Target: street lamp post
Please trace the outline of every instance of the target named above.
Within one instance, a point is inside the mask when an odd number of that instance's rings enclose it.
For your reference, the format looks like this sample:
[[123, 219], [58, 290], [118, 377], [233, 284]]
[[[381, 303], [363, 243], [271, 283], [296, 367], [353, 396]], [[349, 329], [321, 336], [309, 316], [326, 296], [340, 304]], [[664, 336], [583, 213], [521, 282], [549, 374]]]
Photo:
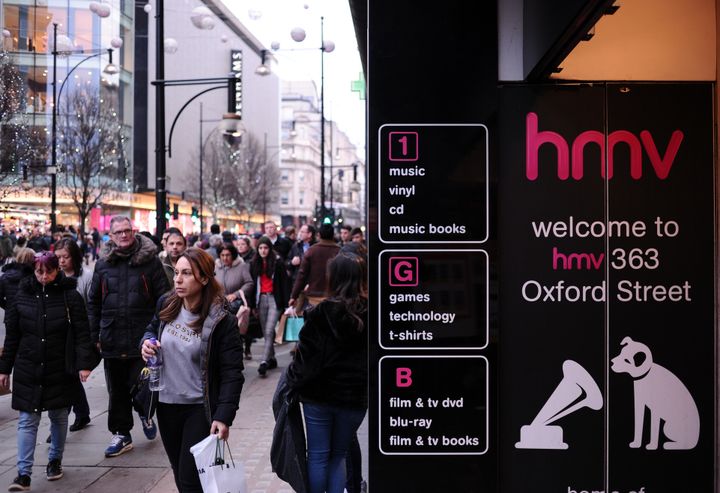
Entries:
[[51, 225], [51, 231], [54, 232], [57, 225], [56, 211], [57, 205], [57, 124], [58, 102], [66, 83], [73, 71], [86, 61], [92, 58], [100, 56], [107, 51], [109, 58], [109, 63], [102, 71], [110, 75], [116, 74], [120, 71], [112, 62], [113, 48], [96, 50], [92, 50], [90, 55], [85, 58], [72, 67], [67, 73], [58, 91], [57, 86], [57, 59], [58, 55], [72, 54], [73, 50], [67, 50], [59, 51], [57, 46], [58, 30], [58, 24], [53, 22], [53, 49], [51, 53], [53, 57], [53, 79], [52, 83], [53, 91], [52, 123], [51, 134], [51, 166], [47, 169], [51, 176], [51, 209], [50, 213]]
[[[162, 106], [163, 110], [162, 123], [159, 119], [157, 123], [162, 126], [162, 133], [157, 132], [156, 155], [156, 198], [157, 216], [156, 221], [157, 233], [160, 237], [165, 229], [165, 212], [166, 204], [165, 200], [166, 194], [165, 185], [165, 151], [172, 158], [172, 138], [175, 126], [180, 116], [190, 103], [202, 95], [215, 90], [224, 89], [228, 90], [228, 112], [224, 114], [221, 123], [221, 128], [225, 134], [240, 137], [244, 134], [245, 130], [239, 115], [234, 112], [234, 101], [233, 97], [236, 80], [236, 76], [232, 74], [228, 77], [203, 78], [197, 79], [163, 80], [155, 80], [150, 83], [156, 86], [171, 87], [179, 86], [212, 85], [212, 87], [203, 90], [193, 96], [185, 102], [176, 115], [171, 126], [167, 141], [165, 137], [164, 112], [164, 102]], [[164, 90], [161, 95], [164, 99]]]
[[203, 124], [213, 122], [215, 123], [224, 121], [221, 119], [203, 119], [203, 105], [201, 101], [199, 104], [200, 108], [199, 125], [199, 147], [200, 151], [199, 160], [199, 218], [200, 222], [199, 231], [201, 237], [203, 232], [204, 188], [204, 175], [203, 171], [204, 161], [204, 155], [205, 149], [210, 138], [217, 128], [210, 132], [207, 137], [203, 139], [204, 132], [203, 131]]
[[320, 91], [321, 103], [321, 144], [320, 148], [321, 156], [321, 162], [320, 166], [321, 172], [321, 215], [324, 216], [326, 207], [325, 204], [325, 186], [324, 188], [325, 178], [324, 174], [325, 168], [325, 128], [324, 105], [324, 56], [325, 52], [324, 37], [324, 17], [321, 16], [321, 24], [320, 33], [321, 41], [320, 45], [321, 57], [321, 87]]
[[334, 213], [334, 202], [332, 182], [336, 176], [342, 181], [344, 174], [344, 169], [353, 168], [353, 179], [350, 185], [350, 192], [361, 190], [361, 186], [357, 178], [358, 167], [358, 163], [354, 163], [347, 165], [337, 165], [333, 167], [340, 168], [335, 175], [331, 175], [330, 180], [331, 180], [330, 187], [330, 199], [331, 207]]
[[[333, 42], [329, 41], [326, 43], [324, 37], [324, 17], [320, 16], [320, 48], [321, 55], [320, 78], [320, 119], [321, 123], [320, 136], [320, 172], [321, 176], [320, 193], [320, 208], [321, 216], [324, 216], [326, 209], [325, 200], [326, 196], [325, 189], [325, 128], [324, 105], [324, 53], [333, 51], [335, 46]], [[266, 64], [266, 50], [262, 54], [262, 62], [255, 72], [257, 75], [265, 76], [271, 73], [270, 67]], [[294, 31], [291, 35], [295, 41], [301, 42], [305, 38], [304, 30], [300, 29], [301, 33], [301, 37], [295, 38]]]
[[[165, 212], [167, 194], [166, 190], [165, 131], [165, 84], [155, 84], [155, 108], [156, 130], [155, 136], [156, 178], [156, 237], [161, 238], [164, 232], [166, 224]], [[164, 67], [164, 0], [156, 0], [156, 12], [155, 16], [156, 22], [156, 80], [161, 81], [165, 80]]]

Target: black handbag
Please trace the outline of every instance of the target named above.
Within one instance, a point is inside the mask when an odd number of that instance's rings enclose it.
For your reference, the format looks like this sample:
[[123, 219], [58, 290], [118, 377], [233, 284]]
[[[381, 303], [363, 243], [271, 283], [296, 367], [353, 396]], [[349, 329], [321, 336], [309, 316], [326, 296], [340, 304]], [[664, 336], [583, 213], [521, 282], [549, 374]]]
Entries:
[[276, 421], [273, 432], [270, 455], [270, 459], [272, 470], [281, 479], [290, 484], [295, 492], [304, 493], [309, 491], [307, 473], [306, 446], [303, 421], [299, 400], [296, 394], [290, 390], [287, 381], [287, 369], [282, 375], [278, 383], [272, 402], [273, 411]]
[[157, 408], [158, 396], [158, 391], [151, 391], [149, 387], [149, 378], [150, 372], [148, 368], [144, 367], [139, 374], [135, 383], [131, 388], [130, 392], [134, 405], [133, 407], [145, 417], [149, 419], [153, 417]]
[[260, 324], [259, 318], [255, 315], [251, 314], [249, 318], [249, 321], [247, 333], [245, 337], [252, 339], [261, 339], [264, 337], [262, 332], [262, 328]]

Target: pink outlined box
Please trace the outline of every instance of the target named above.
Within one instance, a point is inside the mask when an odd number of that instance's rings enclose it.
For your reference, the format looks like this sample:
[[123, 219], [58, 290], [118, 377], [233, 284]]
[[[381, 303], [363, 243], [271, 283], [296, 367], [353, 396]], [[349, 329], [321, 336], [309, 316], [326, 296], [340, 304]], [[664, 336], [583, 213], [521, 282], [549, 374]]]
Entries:
[[[419, 158], [419, 137], [418, 132], [389, 132], [388, 151], [388, 157], [389, 161], [401, 161], [408, 162], [417, 161]], [[400, 147], [400, 155], [393, 152], [394, 147]]]
[[388, 284], [391, 286], [412, 287], [419, 285], [419, 277], [418, 273], [419, 269], [419, 261], [418, 257], [391, 257], [388, 259], [389, 271], [389, 277]]

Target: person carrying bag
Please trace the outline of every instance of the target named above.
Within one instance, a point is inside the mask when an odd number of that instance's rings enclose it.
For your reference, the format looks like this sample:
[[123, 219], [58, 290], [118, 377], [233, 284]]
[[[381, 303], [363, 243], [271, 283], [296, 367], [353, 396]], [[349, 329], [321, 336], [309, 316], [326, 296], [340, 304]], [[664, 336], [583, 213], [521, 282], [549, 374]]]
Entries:
[[160, 435], [171, 465], [179, 493], [199, 493], [203, 490], [191, 447], [212, 434], [223, 440], [227, 440], [238, 406], [243, 383], [243, 352], [236, 318], [224, 309], [225, 302], [222, 288], [214, 277], [214, 262], [209, 254], [198, 248], [187, 248], [175, 264], [174, 291], [159, 300], [156, 314], [141, 341], [141, 352], [144, 360], [149, 361], [161, 352], [163, 365], [163, 385], [158, 394], [157, 416], [160, 427]]
[[364, 258], [341, 252], [328, 263], [328, 298], [305, 312], [305, 325], [300, 333], [299, 342], [293, 361], [287, 370], [287, 380], [290, 393], [297, 393], [302, 404], [307, 436], [307, 472], [309, 493], [342, 493], [346, 485], [346, 457], [357, 430], [364, 418], [368, 404], [367, 380], [368, 376], [367, 299], [367, 271]]

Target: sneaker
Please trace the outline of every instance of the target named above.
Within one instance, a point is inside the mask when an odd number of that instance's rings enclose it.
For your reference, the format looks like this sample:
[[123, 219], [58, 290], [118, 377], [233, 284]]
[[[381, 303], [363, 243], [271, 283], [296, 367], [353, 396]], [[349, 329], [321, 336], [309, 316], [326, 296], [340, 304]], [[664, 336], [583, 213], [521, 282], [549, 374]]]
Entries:
[[268, 364], [266, 361], [262, 361], [259, 366], [258, 368], [258, 372], [261, 377], [265, 377], [268, 369]]
[[91, 419], [88, 417], [76, 417], [76, 418], [73, 424], [69, 427], [69, 431], [72, 432], [78, 431], [84, 428], [90, 423]]
[[274, 357], [267, 362], [268, 366], [269, 371], [278, 367], [277, 361]]
[[142, 424], [144, 434], [148, 440], [152, 440], [156, 438], [157, 432], [157, 427], [152, 418], [146, 418], [142, 416], [139, 416], [140, 420]]
[[26, 475], [20, 475], [15, 478], [10, 486], [9, 485], [8, 491], [29, 491], [30, 489], [31, 480], [30, 476]]
[[63, 470], [62, 465], [60, 459], [52, 459], [48, 464], [46, 468], [46, 476], [48, 481], [52, 481], [57, 480], [63, 477]]
[[110, 444], [105, 451], [105, 457], [114, 457], [122, 454], [132, 449], [133, 448], [131, 436], [129, 435], [114, 434]]
[[244, 354], [244, 359], [247, 360], [252, 360], [252, 354], [250, 350], [248, 349], [247, 348]]

